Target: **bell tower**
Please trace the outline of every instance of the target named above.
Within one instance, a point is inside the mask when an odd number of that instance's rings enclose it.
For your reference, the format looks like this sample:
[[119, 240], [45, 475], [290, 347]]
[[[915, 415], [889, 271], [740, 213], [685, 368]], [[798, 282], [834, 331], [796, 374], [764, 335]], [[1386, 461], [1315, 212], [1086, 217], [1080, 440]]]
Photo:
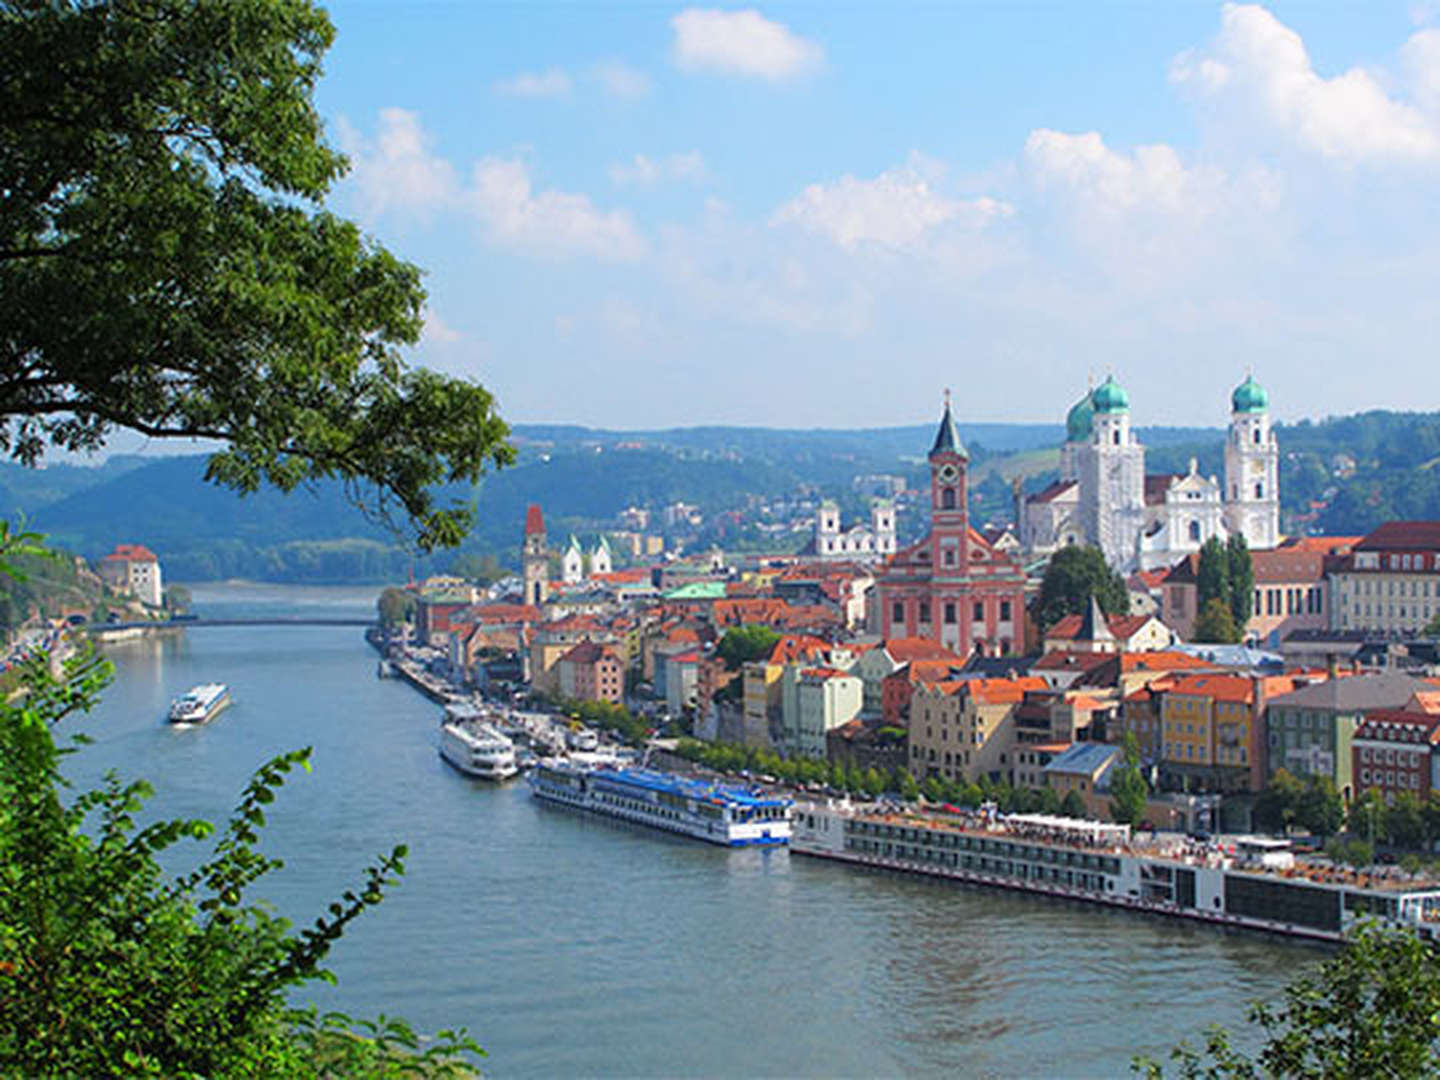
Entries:
[[542, 512], [538, 505], [532, 504], [527, 508], [522, 556], [524, 591], [524, 603], [539, 606], [548, 598], [548, 553], [546, 547], [546, 535]]
[[945, 393], [943, 414], [936, 438], [928, 456], [931, 474], [931, 556], [936, 577], [957, 577], [965, 574], [969, 564], [968, 535], [967, 474], [969, 455], [960, 438], [952, 414], [949, 389]]

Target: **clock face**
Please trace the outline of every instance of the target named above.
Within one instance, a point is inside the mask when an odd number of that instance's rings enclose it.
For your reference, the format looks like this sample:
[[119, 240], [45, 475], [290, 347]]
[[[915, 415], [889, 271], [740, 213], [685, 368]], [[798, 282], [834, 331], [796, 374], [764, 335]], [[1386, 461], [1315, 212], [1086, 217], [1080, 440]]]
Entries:
[[940, 479], [945, 482], [952, 483], [958, 478], [958, 470], [953, 464], [947, 463], [940, 468], [939, 473]]

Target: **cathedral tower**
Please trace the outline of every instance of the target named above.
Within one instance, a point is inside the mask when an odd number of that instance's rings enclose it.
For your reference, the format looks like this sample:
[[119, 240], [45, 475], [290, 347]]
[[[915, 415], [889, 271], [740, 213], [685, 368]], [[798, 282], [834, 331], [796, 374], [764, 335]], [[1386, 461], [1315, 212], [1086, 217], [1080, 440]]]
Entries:
[[1278, 449], [1270, 423], [1267, 392], [1248, 374], [1246, 380], [1232, 393], [1232, 415], [1225, 456], [1225, 520], [1229, 534], [1243, 534], [1250, 549], [1272, 550], [1279, 542]]
[[522, 559], [525, 603], [539, 606], [548, 598], [548, 555], [546, 547], [546, 536], [542, 513], [539, 506], [533, 504], [528, 507], [526, 515]]
[[1084, 532], [1101, 550], [1112, 567], [1124, 569], [1134, 565], [1144, 518], [1144, 448], [1135, 440], [1131, 429], [1128, 394], [1111, 376], [1090, 394], [1093, 411], [1090, 442], [1076, 453], [1082, 495], [1079, 509]]

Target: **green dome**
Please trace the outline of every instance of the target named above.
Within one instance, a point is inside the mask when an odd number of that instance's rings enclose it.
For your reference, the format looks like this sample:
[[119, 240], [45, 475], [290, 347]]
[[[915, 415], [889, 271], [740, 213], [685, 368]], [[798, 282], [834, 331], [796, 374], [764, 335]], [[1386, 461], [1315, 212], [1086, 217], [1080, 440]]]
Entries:
[[1093, 407], [1091, 401], [1091, 393], [1087, 392], [1068, 412], [1066, 420], [1067, 442], [1086, 442], [1091, 438], [1093, 426]]
[[1128, 412], [1129, 408], [1128, 394], [1115, 380], [1113, 375], [1107, 377], [1106, 381], [1091, 393], [1091, 402], [1095, 413], [1115, 413]]
[[1268, 396], [1265, 390], [1248, 374], [1246, 380], [1236, 388], [1232, 395], [1232, 408], [1235, 413], [1248, 413], [1263, 412], [1268, 409]]

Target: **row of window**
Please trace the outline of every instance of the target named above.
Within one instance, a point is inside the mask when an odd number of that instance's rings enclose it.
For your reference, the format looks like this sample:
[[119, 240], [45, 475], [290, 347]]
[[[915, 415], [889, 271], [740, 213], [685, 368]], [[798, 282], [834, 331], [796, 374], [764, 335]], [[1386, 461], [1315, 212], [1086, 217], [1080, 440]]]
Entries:
[[1413, 790], [1419, 790], [1421, 786], [1421, 778], [1418, 773], [1403, 771], [1361, 769], [1361, 786], [1378, 786], [1406, 788]]
[[1419, 751], [1413, 751], [1402, 749], [1360, 747], [1359, 752], [1361, 761], [1365, 763], [1417, 766], [1428, 757], [1428, 753]]
[[[957, 604], [953, 601], [944, 601], [942, 609], [942, 618], [945, 625], [954, 625], [957, 620]], [[917, 603], [917, 623], [927, 623], [931, 622], [931, 607], [929, 601], [922, 600]], [[892, 623], [903, 624], [905, 620], [904, 601], [893, 601], [892, 612]], [[998, 620], [1002, 622], [1010, 622], [1012, 615], [1011, 600], [1000, 600]], [[984, 622], [984, 601], [974, 601], [972, 607], [972, 622]]]

